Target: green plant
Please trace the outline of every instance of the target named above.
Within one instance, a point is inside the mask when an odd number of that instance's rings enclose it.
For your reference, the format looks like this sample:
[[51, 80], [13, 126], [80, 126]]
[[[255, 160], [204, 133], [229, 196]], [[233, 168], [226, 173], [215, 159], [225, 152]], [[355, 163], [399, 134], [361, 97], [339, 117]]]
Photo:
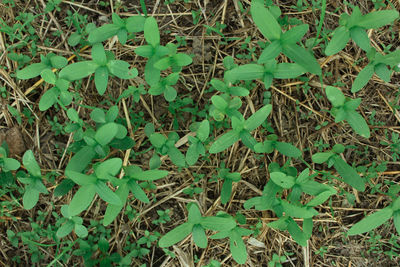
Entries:
[[29, 150], [24, 153], [24, 155], [22, 160], [24, 168], [29, 172], [20, 171], [16, 174], [18, 179], [21, 183], [26, 184], [25, 191], [23, 197], [23, 205], [25, 209], [29, 210], [33, 208], [38, 202], [40, 193], [44, 194], [48, 194], [48, 190], [44, 185], [42, 181], [42, 176], [40, 168], [34, 157], [32, 150]]
[[365, 182], [354, 169], [345, 162], [340, 155], [345, 150], [344, 146], [340, 144], [335, 144], [331, 151], [317, 153], [312, 156], [312, 160], [314, 163], [321, 164], [325, 162], [328, 163], [328, 167], [333, 166], [336, 170], [342, 177], [344, 182], [348, 184], [354, 188], [360, 191], [365, 191]]
[[381, 10], [368, 13], [363, 16], [358, 6], [355, 6], [351, 15], [344, 13], [341, 14], [339, 22], [340, 26], [333, 31], [333, 35], [325, 50], [325, 55], [332, 55], [341, 51], [346, 45], [351, 37], [359, 47], [368, 52], [371, 48], [370, 41], [365, 29], [376, 29], [391, 23], [398, 18], [399, 14], [396, 10]]
[[[266, 105], [260, 109], [252, 115], [246, 120], [244, 120], [240, 113], [240, 118], [234, 117], [231, 118], [232, 122], [232, 129], [217, 139], [211, 146], [209, 150], [210, 153], [218, 153], [224, 150], [240, 140], [248, 147], [252, 150], [256, 142], [255, 139], [251, 136], [250, 132], [255, 129], [263, 123], [270, 113], [272, 109], [272, 105]], [[226, 103], [221, 98], [217, 96], [213, 96], [212, 100], [215, 105], [223, 109], [226, 108]]]
[[283, 33], [282, 30], [276, 19], [281, 13], [279, 9], [275, 12], [266, 8], [261, 0], [253, 0], [251, 3], [251, 12], [254, 22], [262, 34], [271, 42], [264, 50], [259, 59], [258, 63], [265, 63], [275, 58], [282, 52], [288, 57], [309, 72], [319, 75], [321, 74], [321, 69], [318, 63], [311, 53], [297, 44], [306, 33], [309, 27], [307, 23], [293, 28]]
[[343, 93], [336, 87], [328, 86], [325, 91], [328, 99], [332, 103], [333, 107], [331, 110], [331, 114], [335, 117], [335, 122], [337, 123], [346, 120], [350, 125], [354, 131], [363, 137], [368, 138], [370, 137], [370, 131], [368, 125], [364, 119], [359, 113], [355, 111], [361, 103], [361, 98], [354, 99], [350, 99], [345, 97]]

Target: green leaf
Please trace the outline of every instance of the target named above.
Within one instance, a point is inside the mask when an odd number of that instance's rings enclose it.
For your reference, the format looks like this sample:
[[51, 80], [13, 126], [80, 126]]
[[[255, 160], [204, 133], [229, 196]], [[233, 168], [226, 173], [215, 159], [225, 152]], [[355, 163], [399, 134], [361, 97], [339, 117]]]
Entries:
[[90, 61], [79, 61], [81, 62], [74, 63], [69, 65], [65, 67], [60, 71], [59, 76], [60, 78], [65, 79], [69, 81], [79, 80], [84, 78], [94, 73], [98, 66], [96, 62]]
[[177, 91], [171, 86], [166, 85], [168, 86], [165, 87], [164, 96], [165, 100], [169, 102], [170, 102], [174, 101], [177, 95]]
[[105, 51], [103, 46], [102, 43], [97, 43], [93, 45], [92, 48], [91, 52], [93, 61], [97, 63], [99, 66], [103, 66], [107, 63], [107, 59]]
[[282, 142], [278, 142], [275, 144], [275, 148], [282, 154], [286, 156], [296, 158], [301, 157], [302, 154], [300, 150], [296, 147], [289, 143]]
[[199, 207], [195, 203], [192, 203], [188, 204], [188, 222], [192, 224], [196, 224], [200, 223], [202, 217], [201, 214]]
[[284, 200], [281, 200], [281, 202], [283, 209], [287, 215], [288, 215], [295, 218], [302, 218], [306, 219], [307, 218], [311, 218], [314, 216], [318, 215], [318, 213], [315, 209], [308, 207], [304, 207], [295, 205], [288, 202]]
[[145, 171], [139, 172], [132, 174], [131, 177], [137, 180], [146, 181], [152, 181], [160, 179], [168, 175], [169, 172], [168, 171], [160, 170], [149, 170]]
[[104, 66], [98, 67], [95, 72], [95, 85], [98, 93], [102, 96], [105, 92], [107, 88], [108, 80], [109, 73], [107, 67]]
[[337, 53], [341, 51], [347, 44], [350, 39], [350, 33], [348, 29], [344, 26], [340, 26], [334, 30], [332, 39], [331, 40], [326, 47], [325, 52], [326, 55], [329, 56]]
[[65, 57], [54, 55], [50, 57], [50, 62], [53, 68], [60, 69], [64, 67], [68, 64], [68, 60]]
[[144, 29], [145, 20], [146, 20], [144, 16], [131, 16], [133, 17], [129, 17], [126, 21], [126, 28], [129, 33], [138, 32], [142, 32]]
[[200, 224], [206, 229], [208, 229], [216, 231], [227, 231], [232, 229], [236, 227], [236, 223], [234, 219], [233, 218], [229, 218], [214, 216], [210, 217], [202, 217], [201, 220]]
[[201, 142], [205, 142], [209, 135], [210, 129], [209, 121], [208, 120], [204, 120], [200, 123], [199, 127], [196, 132], [197, 132], [196, 138], [197, 137]]
[[251, 0], [251, 7], [250, 11], [254, 22], [257, 26], [262, 34], [271, 41], [280, 39], [282, 31], [280, 26], [276, 19], [271, 13], [264, 5], [263, 1], [255, 0]]
[[326, 89], [325, 89], [328, 100], [331, 102], [334, 107], [339, 107], [344, 105], [345, 101], [345, 97], [343, 93], [338, 88], [331, 86], [327, 86]]
[[95, 43], [99, 43], [108, 39], [112, 37], [117, 34], [120, 28], [120, 26], [113, 24], [106, 24], [102, 26], [93, 30], [89, 33], [88, 41], [93, 44]]
[[41, 111], [45, 111], [47, 110], [56, 103], [57, 99], [56, 89], [55, 88], [51, 88], [44, 93], [40, 99], [39, 104], [39, 110]]
[[211, 101], [214, 106], [218, 109], [220, 110], [224, 110], [228, 107], [228, 103], [226, 102], [224, 98], [218, 95], [215, 95], [211, 97]]
[[351, 37], [358, 46], [362, 49], [367, 52], [369, 51], [371, 47], [370, 42], [368, 35], [364, 29], [360, 27], [354, 27], [350, 29], [350, 35]]
[[81, 238], [85, 238], [88, 234], [87, 228], [85, 226], [76, 224], [75, 225], [74, 229], [77, 236]]
[[365, 138], [369, 138], [370, 136], [370, 130], [368, 125], [362, 116], [358, 113], [354, 111], [351, 111], [346, 113], [346, 119], [347, 121], [355, 132]]
[[115, 205], [109, 204], [107, 207], [104, 217], [103, 221], [103, 225], [106, 226], [110, 224], [118, 215], [122, 209], [125, 204], [128, 197], [129, 191], [129, 189], [127, 185], [121, 185], [123, 186], [119, 186], [115, 193], [121, 200], [121, 205]]
[[218, 153], [223, 151], [232, 145], [240, 139], [239, 133], [235, 131], [231, 130], [220, 137], [212, 144], [209, 150], [210, 153], [215, 154], [213, 153]]
[[174, 54], [173, 59], [174, 61], [177, 66], [181, 67], [189, 65], [192, 63], [192, 58], [188, 55], [181, 53], [179, 53], [175, 55]]
[[59, 184], [58, 184], [53, 193], [54, 196], [57, 197], [63, 196], [67, 194], [73, 187], [76, 184], [70, 179], [63, 179], [61, 183]]
[[31, 209], [37, 204], [39, 197], [39, 192], [32, 187], [30, 186], [28, 186], [23, 196], [23, 205], [26, 210], [30, 210]]
[[16, 170], [20, 168], [20, 163], [16, 159], [10, 158], [3, 158], [4, 166], [3, 170], [6, 171], [11, 171]]
[[73, 221], [69, 220], [64, 224], [57, 230], [56, 234], [58, 238], [62, 238], [66, 236], [70, 233], [71, 233], [74, 228], [75, 225]]
[[336, 190], [327, 190], [329, 191], [324, 191], [319, 194], [306, 204], [308, 205], [306, 206], [314, 207], [323, 204], [328, 198], [336, 193]]
[[117, 134], [118, 128], [117, 124], [116, 124], [112, 122], [110, 123], [108, 123], [102, 126], [96, 131], [95, 138], [98, 143], [103, 146], [107, 145], [115, 136]]
[[98, 108], [95, 108], [90, 114], [90, 118], [97, 123], [106, 123], [105, 114], [105, 113], [102, 109]]
[[367, 14], [362, 16], [360, 20], [356, 23], [357, 25], [366, 29], [376, 29], [383, 26], [391, 23], [396, 19], [398, 18], [399, 14], [399, 12], [395, 10], [378, 10], [380, 11], [376, 11], [368, 13]]
[[92, 175], [88, 175], [80, 173], [75, 171], [69, 170], [68, 169], [65, 173], [66, 176], [77, 184], [83, 186], [93, 184], [97, 181], [97, 179], [96, 177]]
[[274, 78], [279, 79], [288, 79], [295, 78], [305, 73], [305, 69], [301, 66], [299, 64], [293, 63], [279, 63], [281, 64], [277, 64], [277, 66], [273, 74]]
[[153, 47], [157, 46], [160, 42], [160, 35], [156, 19], [153, 17], [147, 17], [144, 24], [144, 35], [146, 42], [153, 46]]
[[284, 33], [283, 34], [281, 38], [281, 42], [284, 44], [288, 44], [300, 42], [303, 37], [307, 32], [309, 28], [309, 25], [307, 24], [301, 24], [303, 25], [296, 26], [292, 28]]
[[291, 176], [286, 175], [285, 173], [279, 172], [273, 172], [271, 173], [270, 174], [271, 180], [277, 185], [283, 188], [288, 189], [292, 188], [295, 183], [295, 178]]
[[245, 263], [247, 259], [247, 252], [246, 247], [241, 236], [236, 232], [238, 231], [231, 231], [229, 236], [230, 242], [230, 249], [233, 259], [239, 264], [245, 264]]
[[386, 82], [390, 82], [391, 71], [389, 70], [385, 64], [381, 63], [374, 66], [376, 67], [374, 68], [375, 72], [379, 77], [380, 78]]
[[332, 153], [334, 152], [320, 152], [322, 153], [317, 153], [312, 156], [312, 160], [314, 163], [321, 164], [329, 160], [329, 158], [336, 154]]
[[159, 133], [152, 133], [149, 138], [152, 145], [156, 148], [160, 148], [167, 142], [167, 138], [163, 135]]
[[281, 43], [280, 40], [276, 40], [271, 43], [265, 48], [263, 50], [257, 62], [259, 64], [264, 64], [268, 62], [270, 60], [275, 58], [281, 53], [282, 49]]
[[167, 153], [172, 162], [179, 167], [185, 167], [186, 163], [185, 157], [181, 151], [175, 147], [169, 147], [169, 148]]
[[349, 229], [348, 234], [349, 236], [356, 235], [371, 231], [372, 230], [378, 227], [384, 223], [392, 217], [393, 213], [393, 211], [391, 207], [386, 207], [370, 215], [369, 215], [354, 225]]
[[41, 63], [35, 63], [28, 66], [21, 70], [17, 71], [16, 75], [18, 79], [30, 79], [40, 75], [42, 71], [49, 67], [45, 64]]
[[361, 70], [354, 81], [352, 85], [351, 92], [354, 93], [358, 92], [359, 91], [366, 85], [373, 75], [374, 73], [374, 65], [372, 64], [368, 64], [366, 67]]
[[346, 163], [340, 156], [335, 157], [334, 166], [335, 168], [339, 174], [343, 178], [344, 182], [348, 184], [359, 191], [364, 191], [365, 189], [365, 185], [364, 181], [353, 168]]
[[79, 122], [79, 115], [77, 111], [73, 108], [69, 108], [67, 111], [67, 115], [70, 120], [74, 122]]
[[138, 72], [136, 68], [128, 69], [130, 68], [130, 64], [128, 62], [120, 60], [112, 60], [107, 63], [108, 70], [112, 73], [112, 74], [121, 79], [131, 79], [137, 76]]
[[122, 166], [122, 159], [118, 158], [112, 158], [108, 159], [96, 166], [95, 171], [95, 172], [98, 177], [104, 178], [108, 178], [108, 176], [114, 176], [118, 174]]
[[198, 247], [202, 248], [206, 248], [207, 246], [207, 237], [203, 228], [201, 225], [196, 224], [196, 225], [193, 226], [192, 232], [192, 236], [195, 243]]
[[400, 212], [398, 211], [396, 212], [394, 212], [393, 219], [394, 224], [398, 235], [399, 233], [400, 235]]
[[132, 181], [128, 182], [129, 189], [130, 189], [135, 198], [145, 203], [149, 203], [150, 202], [146, 194], [143, 190], [137, 183], [136, 181]]
[[223, 185], [221, 189], [221, 204], [226, 204], [229, 200], [231, 196], [232, 190], [232, 181], [228, 179], [225, 179], [223, 183]]
[[199, 152], [197, 150], [197, 143], [190, 145], [186, 153], [186, 161], [190, 167], [191, 166], [194, 165], [197, 161], [199, 157]]
[[272, 105], [268, 104], [270, 105], [266, 105], [257, 111], [248, 118], [244, 123], [244, 128], [249, 132], [255, 129], [259, 126], [265, 121], [272, 110]]
[[68, 163], [67, 168], [66, 166], [66, 171], [69, 170], [77, 172], [82, 172], [88, 165], [92, 160], [95, 157], [96, 153], [92, 148], [88, 146], [85, 146], [79, 150], [71, 159]]
[[98, 181], [97, 181], [95, 185], [96, 191], [100, 198], [112, 205], [120, 205], [122, 204], [121, 200], [104, 182]]
[[302, 47], [301, 47], [296, 44], [287, 44], [283, 45], [283, 53], [289, 58], [309, 72], [317, 75], [321, 75], [322, 71], [320, 66], [318, 62], [310, 52]]
[[150, 45], [142, 45], [144, 46], [140, 46], [135, 49], [134, 52], [138, 55], [142, 57], [149, 58], [154, 54], [154, 48]]
[[226, 72], [225, 75], [226, 76], [228, 80], [232, 81], [245, 80], [252, 80], [259, 79], [263, 78], [264, 74], [264, 66], [256, 64], [247, 64], [235, 68]]
[[55, 74], [54, 73], [51, 69], [45, 68], [47, 69], [45, 69], [41, 72], [41, 76], [43, 80], [47, 83], [54, 85], [55, 84], [57, 79]]
[[300, 245], [304, 247], [308, 246], [307, 245], [307, 239], [304, 233], [293, 219], [290, 219], [288, 225], [287, 224], [288, 231], [295, 241]]
[[189, 223], [184, 223], [170, 231], [162, 237], [160, 239], [158, 245], [161, 247], [168, 247], [173, 245], [177, 243], [185, 238], [191, 233], [193, 228], [193, 224]]
[[32, 150], [28, 150], [24, 153], [23, 158], [23, 164], [29, 173], [36, 177], [41, 177], [41, 171], [39, 166], [33, 154]]
[[87, 208], [88, 208], [94, 197], [96, 192], [94, 183], [90, 185], [86, 185], [79, 188], [72, 199], [68, 207], [68, 212], [70, 216], [74, 216], [78, 214]]

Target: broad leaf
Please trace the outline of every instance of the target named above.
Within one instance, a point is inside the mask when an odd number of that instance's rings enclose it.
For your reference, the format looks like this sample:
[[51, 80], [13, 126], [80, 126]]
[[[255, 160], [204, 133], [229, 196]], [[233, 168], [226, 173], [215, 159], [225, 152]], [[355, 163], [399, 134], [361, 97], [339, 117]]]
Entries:
[[339, 107], [344, 105], [345, 101], [345, 97], [343, 93], [337, 88], [332, 86], [327, 86], [325, 90], [326, 92], [327, 97], [334, 107]]
[[173, 245], [177, 243], [185, 238], [191, 233], [193, 228], [193, 224], [187, 223], [182, 223], [184, 224], [178, 226], [160, 238], [158, 245], [161, 247], [168, 247]]
[[91, 184], [92, 185], [88, 185], [80, 187], [78, 191], [75, 194], [70, 203], [68, 207], [68, 212], [70, 216], [74, 216], [78, 214], [87, 208], [88, 208], [94, 197], [96, 192], [95, 189], [95, 185]]
[[268, 104], [270, 105], [266, 105], [257, 111], [248, 118], [244, 123], [244, 127], [247, 131], [251, 131], [255, 129], [259, 126], [265, 121], [272, 110], [272, 105]]
[[279, 63], [281, 64], [277, 64], [277, 66], [273, 74], [274, 78], [279, 79], [288, 79], [295, 78], [305, 73], [305, 69], [301, 66], [295, 63]]
[[122, 204], [121, 200], [118, 195], [115, 194], [104, 182], [98, 181], [97, 181], [95, 185], [96, 191], [100, 198], [104, 200], [106, 202], [112, 205], [120, 205]]
[[396, 19], [399, 17], [399, 12], [395, 10], [381, 10], [377, 11], [374, 11], [362, 16], [362, 18], [357, 22], [357, 26], [359, 26], [368, 29], [375, 29], [391, 23]]
[[279, 24], [275, 18], [271, 13], [264, 5], [263, 1], [255, 0], [251, 0], [251, 14], [255, 24], [256, 24], [262, 34], [271, 41], [275, 40], [280, 39], [281, 33], [282, 33], [281, 28]]
[[59, 74], [59, 77], [66, 80], [71, 81], [79, 80], [88, 76], [95, 72], [98, 66], [95, 62], [91, 61], [79, 61], [81, 62], [74, 63], [67, 66], [62, 69]]
[[350, 31], [350, 33], [351, 37], [358, 46], [365, 51], [368, 52], [371, 47], [370, 42], [368, 35], [364, 29], [360, 27], [353, 27]]
[[110, 224], [118, 215], [122, 209], [125, 204], [128, 197], [129, 191], [128, 186], [126, 185], [121, 185], [123, 186], [119, 186], [115, 193], [121, 200], [121, 205], [115, 205], [109, 204], [107, 207], [104, 217], [103, 221], [103, 225], [106, 226]]
[[39, 192], [36, 190], [31, 186], [27, 186], [26, 190], [23, 196], [23, 203], [24, 209], [29, 210], [33, 208], [37, 203], [39, 199]]
[[34, 63], [30, 65], [21, 70], [17, 71], [17, 73], [16, 74], [18, 79], [30, 79], [40, 75], [42, 71], [49, 67], [45, 64], [41, 63]]
[[331, 40], [326, 47], [325, 52], [326, 55], [329, 56], [337, 53], [341, 51], [347, 44], [350, 39], [350, 33], [348, 29], [344, 26], [343, 26], [336, 28], [334, 32], [333, 31], [333, 36]]
[[205, 233], [205, 231], [202, 226], [197, 224], [193, 226], [192, 233], [193, 240], [196, 245], [201, 248], [206, 248], [207, 246], [207, 237]]
[[147, 17], [144, 24], [144, 35], [146, 42], [153, 46], [153, 47], [157, 46], [160, 42], [160, 35], [156, 19], [153, 17]]
[[346, 119], [347, 121], [355, 132], [365, 138], [369, 138], [370, 136], [370, 130], [367, 123], [361, 115], [355, 111], [351, 111], [346, 113]]
[[215, 154], [213, 153], [218, 153], [223, 151], [232, 145], [240, 139], [239, 133], [235, 131], [231, 130], [220, 137], [212, 144], [209, 150], [210, 153]]
[[275, 144], [275, 148], [282, 154], [286, 156], [296, 158], [301, 157], [302, 154], [300, 150], [296, 147], [289, 143], [282, 142], [278, 142]]
[[320, 66], [318, 62], [311, 53], [304, 48], [295, 44], [285, 44], [287, 45], [283, 45], [283, 53], [289, 58], [309, 72], [314, 74], [321, 75], [322, 71]]
[[116, 135], [119, 128], [118, 127], [116, 123], [110, 122], [112, 123], [108, 123], [102, 126], [96, 131], [95, 138], [98, 143], [103, 146], [109, 143], [115, 136]]
[[360, 191], [364, 191], [365, 189], [365, 183], [364, 181], [353, 168], [346, 163], [340, 156], [335, 157], [334, 166], [335, 168], [339, 174], [343, 178], [344, 182], [348, 184], [356, 189]]
[[102, 96], [105, 92], [106, 91], [108, 82], [109, 74], [107, 67], [103, 66], [98, 68], [97, 68], [95, 72], [95, 85], [98, 93]]
[[359, 72], [357, 76], [352, 85], [351, 92], [354, 93], [358, 92], [359, 91], [366, 85], [373, 75], [374, 73], [374, 65], [370, 64], [369, 64]]
[[120, 28], [120, 26], [113, 24], [104, 24], [104, 25], [91, 31], [89, 35], [88, 40], [92, 44], [101, 42], [107, 40], [107, 39], [112, 37], [117, 34]]
[[27, 169], [29, 173], [36, 177], [41, 177], [41, 171], [39, 166], [34, 157], [32, 150], [29, 150], [25, 152], [23, 158], [23, 164], [26, 169]]
[[372, 230], [378, 227], [384, 223], [392, 217], [393, 213], [393, 211], [391, 207], [386, 207], [366, 217], [351, 227], [348, 232], [348, 235], [356, 235], [371, 231]]

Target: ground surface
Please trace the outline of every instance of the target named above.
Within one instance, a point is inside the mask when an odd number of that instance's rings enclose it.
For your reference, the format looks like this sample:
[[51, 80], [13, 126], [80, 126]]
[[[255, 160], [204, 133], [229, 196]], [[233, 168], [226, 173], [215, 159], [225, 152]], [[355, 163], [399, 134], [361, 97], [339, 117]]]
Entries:
[[[348, 238], [343, 233], [366, 214], [386, 206], [390, 200], [387, 196], [374, 192], [370, 187], [365, 193], [358, 193], [335, 181], [339, 193], [319, 208], [320, 215], [314, 220], [314, 229], [308, 247], [303, 249], [291, 239], [287, 232], [279, 232], [265, 225], [276, 219], [272, 213], [244, 210], [243, 204], [246, 200], [259, 195], [267, 180], [266, 165], [273, 161], [283, 164], [287, 159], [277, 153], [258, 158], [240, 143], [228, 150], [225, 161], [229, 168], [242, 174], [242, 181], [234, 185], [233, 196], [228, 204], [222, 206], [219, 199], [221, 183], [213, 179], [221, 160], [220, 155], [201, 160], [193, 167], [178, 169], [166, 159], [161, 168], [170, 171], [170, 175], [156, 182], [157, 189], [148, 193], [156, 201], [146, 204], [133, 200], [128, 204], [137, 212], [136, 216], [126, 208], [125, 214], [105, 229], [93, 221], [102, 219], [106, 207], [97, 200], [82, 216], [93, 239], [87, 243], [92, 247], [104, 236], [110, 243], [105, 252], [94, 251], [91, 257], [97, 259], [108, 257], [117, 251], [123, 257], [127, 252], [124, 248], [145, 235], [145, 231], [164, 233], [186, 220], [187, 213], [185, 205], [195, 199], [205, 214], [212, 215], [221, 210], [234, 214], [240, 210], [247, 219], [247, 226], [257, 230], [259, 234], [244, 238], [249, 256], [246, 266], [267, 266], [274, 254], [286, 257], [280, 262], [286, 266], [398, 266], [400, 254], [398, 236], [391, 221], [371, 233]], [[78, 245], [72, 243], [76, 236], [68, 235], [69, 242], [53, 245], [55, 213], [59, 214], [60, 206], [69, 202], [72, 197], [71, 192], [63, 197], [55, 197], [50, 193], [63, 178], [63, 170], [70, 154], [63, 151], [71, 145], [70, 135], [63, 130], [67, 120], [65, 111], [52, 108], [45, 112], [38, 111], [38, 102], [46, 87], [41, 83], [30, 90], [39, 79], [19, 81], [14, 76], [19, 64], [9, 58], [10, 53], [30, 56], [34, 62], [39, 62], [39, 56], [51, 52], [67, 57], [76, 54], [77, 48], [69, 46], [65, 40], [77, 29], [67, 23], [71, 13], [77, 12], [98, 26], [110, 21], [112, 10], [124, 17], [141, 11], [140, 1], [122, 1], [120, 7], [113, 1], [72, 1], [62, 1], [58, 9], [44, 14], [44, 0], [4, 1], [0, 5], [0, 52], [0, 86], [5, 86], [10, 95], [2, 100], [1, 125], [4, 137], [17, 160], [26, 149], [32, 149], [47, 179], [45, 184], [50, 194], [41, 196], [35, 208], [29, 211], [21, 208], [21, 193], [15, 188], [1, 190], [0, 235], [0, 265], [13, 265], [26, 266], [37, 260], [41, 266], [51, 263], [60, 266], [83, 265]], [[210, 104], [210, 99], [213, 94], [208, 83], [213, 78], [222, 78], [223, 72], [222, 60], [226, 55], [234, 56], [237, 64], [248, 63], [260, 54], [258, 41], [265, 41], [251, 20], [248, 0], [206, 1], [195, 0], [188, 3], [181, 1], [168, 5], [160, 1], [145, 1], [148, 12], [156, 17], [160, 28], [162, 44], [181, 40], [180, 52], [194, 55], [193, 64], [183, 69], [183, 75], [176, 87], [181, 98], [188, 98], [190, 103], [181, 103], [186, 108], [175, 116], [163, 98], [146, 95], [138, 104], [129, 99], [125, 103], [134, 128], [132, 135], [137, 153], [128, 160], [146, 169], [152, 152], [147, 152], [149, 145], [143, 128], [146, 121], [158, 123], [166, 132], [176, 129], [181, 138], [188, 133], [193, 114]], [[375, 174], [371, 181], [384, 192], [388, 183], [399, 181], [399, 163], [389, 145], [381, 145], [400, 130], [399, 76], [396, 72], [389, 85], [375, 76], [357, 96], [362, 98], [361, 113], [371, 127], [371, 138], [365, 139], [355, 134], [348, 125], [335, 124], [327, 111], [331, 105], [323, 95], [318, 77], [307, 75], [300, 79], [274, 81], [274, 85], [270, 90], [274, 111], [269, 120], [280, 140], [290, 142], [304, 152], [304, 160], [311, 162], [310, 151], [317, 152], [338, 143], [351, 147], [344, 155], [346, 160], [357, 166], [376, 167], [376, 163], [386, 163], [386, 171]], [[169, 257], [153, 243], [144, 256], [132, 258], [132, 266], [204, 266], [213, 259], [221, 262], [223, 266], [236, 266], [229, 253], [229, 243], [225, 240], [209, 240], [208, 249], [198, 249], [189, 237], [171, 249], [177, 257]], [[324, 71], [323, 84], [339, 86], [349, 96], [352, 81], [366, 62], [365, 53], [350, 42], [340, 54], [326, 58], [318, 44], [313, 51]], [[84, 82], [78, 92], [82, 106], [81, 118], [88, 121], [89, 115], [84, 105], [107, 108], [131, 83], [115, 79], [110, 83], [105, 96], [99, 97], [92, 83]], [[322, 2], [296, 7], [296, 1], [273, 1], [281, 8], [283, 16], [309, 23], [311, 28], [305, 37], [315, 37]], [[134, 55], [133, 49], [143, 41], [141, 33], [135, 42], [124, 45], [111, 40], [107, 45], [119, 58], [129, 61], [139, 70], [139, 77], [143, 78], [144, 60]], [[369, 32], [374, 47], [381, 50], [387, 45], [400, 46], [398, 21], [393, 25]], [[327, 12], [323, 28], [327, 31], [337, 26], [339, 15], [350, 8], [345, 4], [337, 1], [327, 1]], [[262, 106], [264, 90], [260, 82], [256, 84], [240, 110], [245, 115]], [[36, 17], [27, 24], [31, 32], [17, 30], [15, 39], [3, 24], [10, 26], [24, 22], [27, 13]], [[157, 211], [170, 209], [171, 221], [159, 226], [151, 222], [158, 218]], [[372, 1], [353, 1], [364, 12], [375, 9]], [[15, 248], [7, 233], [9, 229], [16, 233], [25, 233], [26, 239], [19, 237]], [[201, 188], [202, 192], [191, 197], [181, 191], [186, 188]], [[21, 115], [21, 123], [7, 108], [7, 104], [16, 108]], [[294, 160], [291, 164], [300, 170], [305, 167], [302, 161]], [[224, 37], [208, 29], [204, 25], [218, 29]], [[90, 59], [90, 53], [84, 50], [78, 55]], [[390, 1], [399, 10], [399, 1]], [[278, 60], [285, 62], [286, 58], [282, 55]], [[117, 151], [117, 156], [123, 158], [124, 154]], [[70, 244], [73, 249], [66, 250]], [[218, 28], [222, 24], [227, 27]]]

